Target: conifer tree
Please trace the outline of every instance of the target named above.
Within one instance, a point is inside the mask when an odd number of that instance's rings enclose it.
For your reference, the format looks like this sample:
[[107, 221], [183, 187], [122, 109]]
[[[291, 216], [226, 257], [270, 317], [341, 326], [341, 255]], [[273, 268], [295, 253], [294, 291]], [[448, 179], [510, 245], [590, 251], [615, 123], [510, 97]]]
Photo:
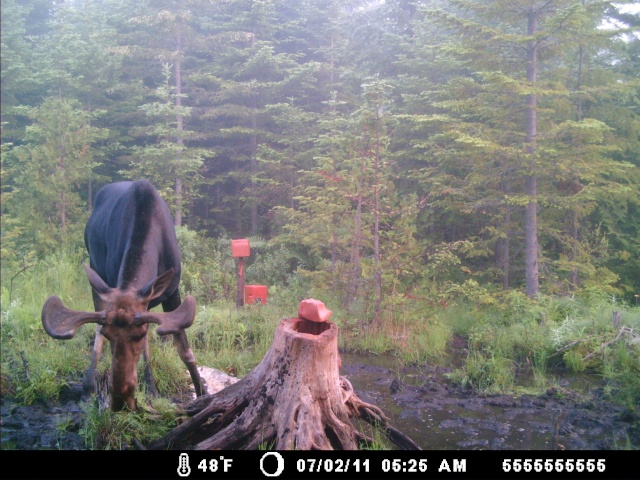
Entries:
[[[197, 78], [197, 87], [200, 92], [201, 116], [206, 120], [209, 142], [218, 145], [218, 155], [206, 165], [209, 182], [213, 188], [208, 191], [220, 200], [214, 203], [214, 209], [220, 222], [239, 235], [255, 235], [261, 233], [259, 210], [265, 214], [264, 204], [259, 185], [269, 177], [261, 167], [274, 166], [273, 159], [261, 164], [260, 156], [266, 159], [277, 152], [276, 144], [285, 141], [277, 126], [287, 124], [278, 118], [283, 109], [294, 109], [297, 115], [305, 115], [304, 110], [292, 105], [304, 106], [309, 100], [305, 97], [313, 89], [318, 63], [311, 61], [305, 62], [304, 52], [289, 52], [291, 37], [282, 35], [283, 27], [302, 20], [282, 7], [282, 2], [266, 0], [231, 2], [223, 5], [209, 18], [203, 21], [201, 26], [216, 45], [215, 61], [201, 68]], [[224, 218], [224, 211], [234, 211], [228, 218]]]
[[206, 149], [186, 146], [184, 141], [194, 137], [193, 133], [184, 129], [184, 120], [190, 117], [191, 107], [182, 106], [176, 99], [178, 95], [172, 81], [172, 66], [165, 63], [162, 67], [164, 78], [164, 82], [156, 90], [157, 101], [144, 104], [140, 108], [149, 120], [149, 126], [135, 128], [134, 132], [149, 139], [144, 145], [133, 146], [134, 161], [130, 166], [128, 172], [137, 178], [148, 178], [162, 192], [164, 197], [173, 200], [174, 210], [174, 222], [180, 226], [182, 222], [182, 207], [193, 194], [199, 180], [199, 172], [203, 163], [203, 158], [211, 152]]
[[77, 101], [50, 96], [41, 106], [25, 109], [33, 124], [27, 127], [24, 143], [7, 152], [7, 162], [12, 174], [10, 181], [13, 192], [7, 205], [3, 205], [3, 216], [8, 215], [17, 221], [13, 226], [19, 228], [19, 237], [16, 241], [16, 249], [28, 251], [33, 244], [38, 254], [53, 251], [70, 242], [81, 243], [82, 222], [88, 215], [80, 194], [80, 187], [88, 181], [93, 165], [92, 144], [106, 136], [107, 132], [103, 129], [90, 126], [89, 115]]
[[[184, 89], [188, 76], [194, 72], [185, 70], [185, 63], [189, 61], [188, 54], [198, 42], [202, 41], [200, 32], [195, 28], [195, 18], [208, 12], [214, 2], [203, 0], [167, 0], [141, 3], [128, 0], [121, 0], [120, 10], [129, 9], [128, 24], [136, 27], [123, 37], [123, 45], [131, 59], [129, 66], [131, 72], [151, 87], [149, 103], [141, 108], [147, 120], [152, 120], [151, 125], [143, 131], [147, 142], [151, 139], [159, 139], [159, 144], [135, 149], [138, 156], [133, 162], [133, 171], [153, 176], [171, 201], [175, 225], [182, 225], [185, 212], [191, 205], [199, 179], [199, 170], [206, 154], [213, 156], [213, 151], [206, 152], [192, 143], [198, 136], [185, 124], [192, 110], [186, 104], [189, 96]], [[171, 181], [173, 190], [170, 195], [166, 188], [166, 181]], [[172, 176], [167, 176], [165, 172], [171, 172]], [[155, 164], [157, 171], [152, 171]]]
[[[418, 43], [423, 52], [416, 51], [417, 55], [435, 55], [451, 60], [451, 64], [439, 62], [443, 82], [424, 88], [422, 94], [436, 110], [425, 116], [412, 117], [415, 122], [438, 127], [428, 142], [438, 164], [430, 181], [440, 186], [440, 201], [445, 200], [462, 213], [467, 212], [474, 216], [476, 248], [471, 255], [482, 256], [489, 252], [491, 244], [500, 245], [505, 286], [509, 286], [508, 275], [513, 266], [509, 256], [517, 221], [524, 229], [523, 258], [526, 295], [534, 297], [539, 293], [540, 261], [549, 269], [549, 238], [553, 231], [550, 225], [539, 225], [540, 208], [553, 204], [554, 186], [566, 171], [579, 176], [586, 166], [575, 164], [575, 145], [557, 141], [557, 136], [566, 131], [575, 115], [561, 109], [570, 93], [562, 61], [568, 50], [577, 46], [578, 31], [585, 20], [583, 8], [572, 2], [477, 2], [449, 1], [455, 11], [433, 10], [426, 12], [426, 18], [459, 33], [449, 37], [449, 42], [438, 44]], [[579, 128], [584, 132], [591, 130], [594, 135], [580, 138], [581, 145], [597, 152], [600, 172], [607, 164], [606, 149], [587, 147], [589, 143], [602, 142], [602, 132], [608, 128], [604, 123], [583, 119]], [[545, 245], [538, 244], [541, 234], [545, 240]], [[609, 162], [608, 168], [619, 168]]]

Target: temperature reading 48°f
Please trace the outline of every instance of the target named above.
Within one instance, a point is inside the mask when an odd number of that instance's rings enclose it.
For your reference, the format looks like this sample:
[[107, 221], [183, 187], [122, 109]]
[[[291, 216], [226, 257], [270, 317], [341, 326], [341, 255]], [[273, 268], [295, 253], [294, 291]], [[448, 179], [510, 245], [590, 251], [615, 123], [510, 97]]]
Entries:
[[232, 459], [221, 456], [220, 455], [219, 459], [204, 459], [200, 461], [197, 468], [204, 472], [209, 472], [213, 473], [220, 472], [228, 473], [230, 471], [232, 464]]

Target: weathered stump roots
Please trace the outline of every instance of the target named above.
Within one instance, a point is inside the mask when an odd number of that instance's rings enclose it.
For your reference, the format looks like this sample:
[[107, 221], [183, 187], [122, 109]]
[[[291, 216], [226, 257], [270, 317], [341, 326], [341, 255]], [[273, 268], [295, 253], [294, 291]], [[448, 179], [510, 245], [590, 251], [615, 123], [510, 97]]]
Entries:
[[372, 442], [371, 438], [358, 430], [351, 419], [359, 418], [381, 429], [393, 443], [404, 449], [420, 449], [413, 441], [390, 425], [382, 410], [359, 399], [348, 380], [339, 376], [340, 360], [337, 347], [338, 327], [330, 321], [316, 323], [300, 318], [282, 319], [278, 326], [270, 349], [259, 365], [241, 380], [217, 393], [199, 397], [187, 406], [187, 414], [192, 417], [148, 447], [154, 449], [179, 448], [212, 449], [256, 449], [260, 446], [271, 449], [357, 449], [365, 442]]

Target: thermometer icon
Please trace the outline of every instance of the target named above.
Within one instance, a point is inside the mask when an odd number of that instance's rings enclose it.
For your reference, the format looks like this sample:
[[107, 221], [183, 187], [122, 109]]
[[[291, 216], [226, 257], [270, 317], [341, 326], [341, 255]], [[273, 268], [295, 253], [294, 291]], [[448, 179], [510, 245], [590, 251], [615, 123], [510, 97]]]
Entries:
[[189, 464], [189, 457], [187, 453], [181, 453], [179, 457], [179, 465], [177, 471], [178, 475], [182, 477], [186, 477], [190, 475], [191, 471]]

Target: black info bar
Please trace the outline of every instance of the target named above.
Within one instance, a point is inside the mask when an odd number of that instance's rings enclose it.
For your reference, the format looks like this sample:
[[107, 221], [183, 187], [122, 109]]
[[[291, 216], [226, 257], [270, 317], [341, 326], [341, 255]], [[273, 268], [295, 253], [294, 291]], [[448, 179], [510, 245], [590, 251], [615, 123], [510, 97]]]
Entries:
[[2, 451], [3, 463], [2, 478], [15, 479], [221, 479], [251, 478], [256, 479], [276, 479], [315, 478], [319, 479], [388, 478], [528, 479], [541, 478], [586, 479], [590, 478], [609, 479], [639, 478], [628, 468], [633, 464], [631, 451], [482, 451], [478, 450], [404, 451], [389, 450], [351, 451], [111, 451], [6, 451]]

